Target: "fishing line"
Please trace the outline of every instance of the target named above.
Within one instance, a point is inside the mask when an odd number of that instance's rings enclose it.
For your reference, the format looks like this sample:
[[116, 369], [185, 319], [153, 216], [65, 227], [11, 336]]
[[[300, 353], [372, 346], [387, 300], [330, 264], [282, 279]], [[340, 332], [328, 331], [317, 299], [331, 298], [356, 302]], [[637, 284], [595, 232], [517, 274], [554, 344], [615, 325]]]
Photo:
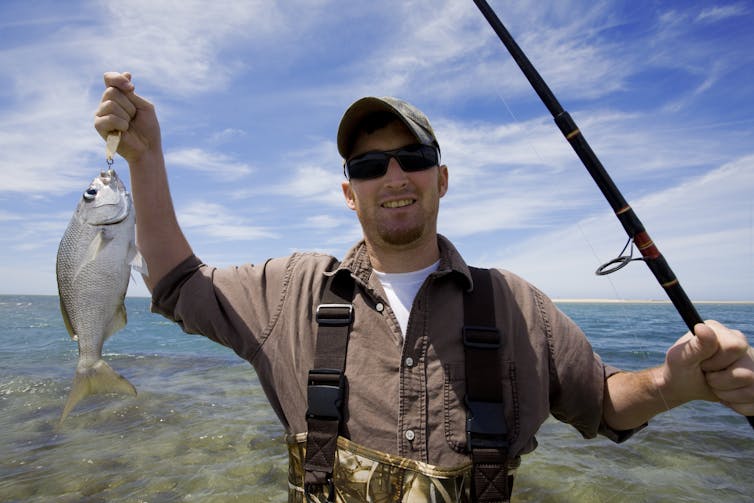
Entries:
[[[485, 2], [475, 0], [475, 2], [518, 64], [552, 115], [561, 131], [578, 155], [607, 200], [629, 236], [629, 240], [618, 258], [598, 268], [597, 272], [605, 273], [612, 264], [612, 272], [623, 267], [634, 260], [632, 254], [624, 255], [626, 249], [630, 246], [633, 253], [634, 241], [639, 248], [645, 262], [668, 296], [688, 327], [692, 331], [695, 324], [701, 322], [701, 318], [686, 295], [672, 271], [630, 206], [625, 201], [582, 135], [568, 113], [563, 110], [544, 82], [509, 35], [505, 29]], [[666, 413], [671, 410], [668, 403], [655, 382], [654, 388], [657, 392]], [[505, 99], [497, 92], [499, 97], [515, 122], [520, 123]], [[668, 413], [665, 418], [672, 422], [678, 423], [677, 415]], [[527, 136], [527, 142], [541, 162], [542, 158]], [[597, 255], [589, 239], [584, 237], [594, 255]], [[649, 342], [642, 342], [635, 345], [639, 347], [646, 347]], [[582, 227], [577, 223], [581, 235], [587, 236]], [[749, 422], [754, 428], [754, 418], [748, 417]], [[613, 290], [617, 293], [616, 285], [610, 280]], [[622, 307], [622, 317], [626, 318], [625, 307]], [[637, 335], [634, 330], [633, 340], [637, 342]], [[646, 351], [643, 356], [644, 361], [649, 357]], [[626, 490], [622, 488], [615, 496]], [[626, 323], [626, 327], [631, 328], [630, 324]]]
[[[633, 247], [633, 241], [629, 240], [617, 258], [605, 263], [604, 258], [600, 257], [580, 221], [576, 220], [576, 226], [584, 242], [590, 250], [597, 263], [602, 265], [597, 270], [600, 276], [604, 276], [608, 282], [618, 306], [617, 317], [623, 320], [623, 326], [630, 326], [627, 308], [621, 301], [625, 299], [620, 293], [615, 283], [609, 274], [627, 265], [629, 261], [642, 260], [641, 257], [626, 259], [624, 253], [629, 244]], [[513, 110], [503, 94], [500, 86], [493, 86], [495, 93], [504, 106], [513, 121], [524, 133], [524, 140], [542, 166], [548, 166], [532, 139], [532, 135], [529, 129], [525, 127]], [[638, 350], [639, 356], [645, 363], [649, 362], [650, 349], [648, 342], [640, 339], [636, 331], [632, 331], [631, 336], [635, 346]], [[623, 262], [618, 266], [605, 272], [605, 267], [617, 261]], [[667, 411], [671, 410], [663, 395], [657, 390]], [[480, 55], [476, 52], [478, 64], [483, 63]]]
[[[485, 0], [473, 0], [476, 5], [531, 85], [533, 89], [551, 114], [557, 126], [583, 164], [609, 204], [629, 237], [634, 241], [641, 252], [645, 262], [689, 329], [693, 333], [695, 326], [704, 322], [656, 244], [649, 235], [639, 218], [619, 190], [571, 116], [561, 105], [544, 80], [523, 51]], [[746, 416], [750, 426], [754, 429], [754, 416]]]
[[[600, 275], [608, 276], [606, 278], [613, 293], [615, 300], [619, 301], [625, 298], [620, 295], [615, 283], [612, 278], [607, 275], [625, 266], [628, 262], [624, 256], [625, 251], [629, 244], [633, 245], [632, 239], [628, 242], [617, 258], [605, 263], [603, 258], [600, 257], [580, 222], [577, 220], [576, 225], [583, 240], [590, 250], [597, 263], [603, 263], [596, 271], [601, 271]], [[546, 166], [548, 165], [534, 143], [529, 129], [524, 127], [522, 122], [517, 116], [502, 93], [501, 89], [497, 86], [493, 87], [498, 98], [502, 103], [515, 124], [524, 132], [524, 138], [526, 143], [539, 161], [541, 165]], [[635, 340], [640, 346], [644, 346], [644, 358], [647, 359], [648, 347], [646, 342], [639, 342], [638, 336], [634, 332], [633, 336]], [[620, 259], [623, 264], [604, 273], [605, 266]], [[628, 326], [628, 317], [625, 306], [621, 305], [619, 311], [624, 321]], [[477, 52], [477, 60], [480, 64], [483, 62]], [[640, 257], [632, 258], [629, 260], [642, 260]]]
[[[630, 239], [617, 258], [599, 267], [596, 271], [599, 271], [615, 261], [620, 260], [622, 264], [608, 272], [601, 274], [608, 281], [617, 305], [616, 317], [619, 324], [622, 318], [623, 327], [631, 327], [626, 305], [621, 300], [625, 299], [619, 293], [617, 286], [609, 274], [627, 265], [629, 261], [642, 259], [632, 257], [627, 261], [624, 254], [629, 245], [634, 246]], [[493, 88], [497, 96], [503, 104], [514, 124], [523, 131], [524, 140], [542, 166], [548, 166], [532, 139], [532, 135], [529, 129], [524, 127], [522, 121], [517, 117], [498, 85]], [[648, 342], [639, 338], [636, 330], [632, 330], [630, 336], [633, 341], [634, 353], [640, 362], [644, 367], [649, 361], [650, 348]], [[604, 259], [600, 257], [580, 221], [576, 220], [576, 226], [581, 236], [598, 264], [603, 263]], [[613, 495], [605, 500], [606, 503], [624, 497], [632, 482], [627, 478], [621, 486], [613, 488]], [[662, 393], [656, 388], [666, 410], [666, 414], [672, 411]], [[642, 444], [646, 444], [646, 440], [637, 439]], [[618, 467], [622, 466], [619, 461], [614, 461]], [[481, 59], [477, 53], [477, 60], [481, 64]], [[676, 421], [672, 414], [670, 419]]]

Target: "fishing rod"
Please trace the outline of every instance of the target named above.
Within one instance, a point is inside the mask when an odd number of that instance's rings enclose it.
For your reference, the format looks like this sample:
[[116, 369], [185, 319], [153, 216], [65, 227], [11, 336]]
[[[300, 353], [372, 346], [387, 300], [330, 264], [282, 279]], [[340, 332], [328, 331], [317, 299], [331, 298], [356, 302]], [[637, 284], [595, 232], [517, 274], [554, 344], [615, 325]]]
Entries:
[[[640, 252], [644, 261], [662, 287], [691, 332], [693, 333], [695, 325], [703, 321], [667, 262], [635, 213], [616, 186], [568, 112], [564, 110], [546, 83], [497, 16], [486, 0], [473, 0], [519, 67], [531, 85], [553, 117], [556, 124], [582, 162], [612, 208], [627, 234], [630, 242], [634, 243]], [[621, 268], [629, 262], [632, 257], [621, 256], [597, 269], [597, 274], [607, 274]], [[748, 423], [754, 428], [754, 416], [747, 416]], [[608, 271], [604, 269], [614, 263], [619, 264]]]

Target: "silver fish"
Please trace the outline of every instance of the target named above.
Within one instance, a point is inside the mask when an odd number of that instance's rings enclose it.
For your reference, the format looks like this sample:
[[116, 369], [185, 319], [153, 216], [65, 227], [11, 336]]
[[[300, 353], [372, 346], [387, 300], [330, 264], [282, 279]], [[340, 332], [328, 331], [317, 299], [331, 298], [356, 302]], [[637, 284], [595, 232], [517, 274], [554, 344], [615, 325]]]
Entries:
[[61, 423], [79, 401], [90, 394], [113, 392], [136, 395], [136, 390], [130, 382], [112, 369], [102, 358], [102, 348], [105, 340], [126, 325], [127, 320], [124, 300], [131, 273], [131, 264], [137, 257], [135, 242], [135, 219], [131, 197], [113, 169], [108, 169], [95, 178], [85, 191], [63, 236], [58, 249], [56, 270], [61, 311], [66, 328], [73, 339], [78, 341], [79, 357], [72, 388], [60, 419]]

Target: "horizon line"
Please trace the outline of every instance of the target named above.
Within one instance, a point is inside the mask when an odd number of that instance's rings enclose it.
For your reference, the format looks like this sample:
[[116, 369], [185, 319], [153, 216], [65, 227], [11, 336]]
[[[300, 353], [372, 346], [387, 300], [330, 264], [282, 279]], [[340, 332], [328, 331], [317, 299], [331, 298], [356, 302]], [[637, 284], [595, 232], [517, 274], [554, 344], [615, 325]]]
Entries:
[[[580, 298], [560, 298], [550, 297], [554, 303], [626, 303], [649, 304], [671, 304], [671, 299], [625, 299], [593, 298], [588, 297]], [[744, 304], [742, 305], [754, 304], [754, 300], [691, 300], [695, 304]], [[56, 294], [33, 294], [25, 293], [21, 294], [15, 293], [0, 293], [0, 297], [8, 297], [12, 296], [21, 297], [60, 297]], [[127, 293], [126, 298], [134, 298], [151, 299], [151, 296], [145, 295], [128, 295]]]

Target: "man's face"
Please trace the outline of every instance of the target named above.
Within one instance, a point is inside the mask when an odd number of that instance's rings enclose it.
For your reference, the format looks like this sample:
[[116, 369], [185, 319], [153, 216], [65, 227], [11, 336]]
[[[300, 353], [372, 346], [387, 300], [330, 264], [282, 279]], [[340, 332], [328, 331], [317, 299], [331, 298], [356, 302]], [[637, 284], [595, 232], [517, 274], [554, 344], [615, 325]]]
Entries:
[[[373, 179], [354, 179], [344, 182], [342, 186], [347, 205], [357, 212], [367, 242], [374, 246], [391, 250], [410, 249], [417, 244], [436, 239], [436, 226], [440, 198], [446, 193], [448, 185], [448, 171], [445, 165], [416, 172], [404, 172], [395, 158], [391, 158], [385, 176]], [[357, 138], [351, 153], [351, 158], [370, 151], [392, 150], [416, 143], [416, 139], [401, 121], [395, 121], [371, 134], [363, 134]]]

